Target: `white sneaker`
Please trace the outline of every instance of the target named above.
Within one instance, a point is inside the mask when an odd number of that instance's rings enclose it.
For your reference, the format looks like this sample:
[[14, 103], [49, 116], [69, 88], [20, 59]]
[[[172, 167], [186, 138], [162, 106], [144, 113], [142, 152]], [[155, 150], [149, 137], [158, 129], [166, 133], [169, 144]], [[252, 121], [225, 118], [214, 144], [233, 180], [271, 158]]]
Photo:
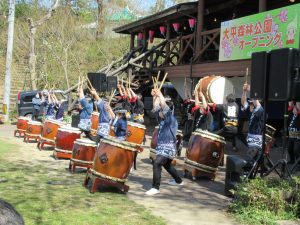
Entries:
[[170, 185], [175, 185], [173, 186], [177, 185], [181, 185], [180, 186], [184, 185], [184, 184], [183, 180], [181, 183], [175, 183], [177, 182], [173, 179], [172, 179], [167, 183]]
[[146, 195], [151, 196], [157, 194], [161, 193], [160, 192], [159, 190], [155, 188], [152, 188], [146, 192], [145, 193]]

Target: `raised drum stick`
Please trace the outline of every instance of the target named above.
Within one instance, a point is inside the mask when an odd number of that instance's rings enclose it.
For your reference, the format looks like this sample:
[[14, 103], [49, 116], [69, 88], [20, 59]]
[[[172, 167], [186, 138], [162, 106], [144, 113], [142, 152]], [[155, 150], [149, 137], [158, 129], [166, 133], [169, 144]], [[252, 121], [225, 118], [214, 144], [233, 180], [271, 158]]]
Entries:
[[158, 83], [161, 71], [159, 71], [157, 76], [156, 79], [158, 85]]
[[114, 95], [116, 91], [116, 89], [113, 90], [108, 103], [110, 105], [111, 102]]
[[247, 85], [248, 81], [248, 72], [249, 74], [248, 70], [248, 66], [246, 69], [246, 75], [245, 82]]
[[160, 91], [164, 83], [166, 78], [167, 78], [168, 73], [166, 73], [159, 88]]
[[155, 90], [156, 88], [156, 86], [155, 79], [152, 75], [153, 87]]

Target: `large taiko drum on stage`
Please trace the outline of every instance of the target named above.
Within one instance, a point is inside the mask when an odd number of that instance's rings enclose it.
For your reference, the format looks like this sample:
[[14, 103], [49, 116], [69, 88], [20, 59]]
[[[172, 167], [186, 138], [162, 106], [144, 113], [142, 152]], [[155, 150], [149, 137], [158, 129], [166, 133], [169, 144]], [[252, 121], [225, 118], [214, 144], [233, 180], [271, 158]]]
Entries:
[[30, 118], [24, 117], [19, 117], [16, 126], [17, 124], [17, 129], [15, 131], [15, 136], [18, 131], [20, 136], [21, 133], [25, 133], [27, 131], [28, 127], [28, 123], [30, 120]]
[[184, 163], [185, 173], [187, 170], [191, 172], [194, 180], [198, 176], [205, 176], [211, 179], [215, 179], [217, 169], [224, 155], [224, 147], [226, 143], [224, 138], [218, 135], [199, 129], [197, 129], [192, 135], [190, 138], [187, 150], [186, 151], [186, 158]]
[[[149, 158], [151, 159], [155, 159], [156, 157], [156, 152], [155, 150], [157, 146], [158, 128], [160, 127], [156, 126], [153, 133], [150, 145], [150, 154]], [[181, 155], [181, 151], [183, 143], [182, 141], [183, 137], [182, 131], [181, 130], [177, 130], [176, 139], [176, 156], [180, 156]]]
[[95, 176], [104, 179], [114, 182], [121, 183], [125, 183], [129, 173], [134, 161], [134, 157], [139, 148], [139, 144], [132, 143], [125, 141], [120, 141], [113, 137], [104, 137], [101, 141], [98, 147], [94, 158], [93, 167], [90, 172]]
[[41, 122], [35, 121], [29, 121], [28, 123], [28, 127], [26, 132], [25, 135], [34, 136], [39, 137], [41, 135], [43, 127], [43, 124]]
[[57, 134], [58, 130], [61, 126], [65, 125], [65, 123], [56, 120], [48, 119], [46, 120], [45, 120], [42, 133], [41, 138], [43, 141], [48, 141], [46, 142], [53, 143], [54, 145], [55, 138]]
[[91, 133], [94, 135], [98, 134], [97, 133], [98, 126], [99, 120], [99, 113], [97, 112], [92, 112], [91, 119]]
[[88, 139], [77, 139], [74, 143], [72, 152], [72, 156], [70, 160], [70, 170], [75, 171], [76, 166], [84, 167], [88, 168], [92, 168], [92, 166], [97, 145], [96, 143]]
[[198, 86], [202, 91], [207, 101], [211, 103], [221, 104], [225, 103], [227, 95], [235, 93], [234, 92], [234, 87], [231, 81], [227, 78], [219, 76], [213, 76], [215, 75], [211, 76], [207, 76], [199, 80]]
[[72, 155], [72, 151], [74, 143], [75, 140], [80, 139], [81, 132], [80, 129], [72, 127], [66, 126], [62, 126], [57, 129], [57, 134], [55, 139], [55, 143], [54, 156], [57, 158], [61, 158], [70, 159]]

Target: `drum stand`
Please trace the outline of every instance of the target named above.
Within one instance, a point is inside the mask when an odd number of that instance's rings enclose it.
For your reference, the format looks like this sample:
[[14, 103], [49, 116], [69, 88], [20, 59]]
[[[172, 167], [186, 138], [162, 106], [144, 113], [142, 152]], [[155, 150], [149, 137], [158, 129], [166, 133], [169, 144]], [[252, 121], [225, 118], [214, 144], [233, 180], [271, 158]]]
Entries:
[[36, 135], [32, 134], [24, 133], [24, 142], [28, 143], [30, 139], [34, 139], [37, 143], [38, 142], [40, 141], [40, 135]]
[[25, 134], [26, 130], [16, 129], [14, 132], [14, 137], [17, 137], [16, 135], [18, 132], [18, 137], [23, 137], [22, 136], [22, 135], [25, 136]]
[[40, 150], [44, 149], [44, 145], [46, 144], [50, 146], [53, 146], [54, 148], [55, 144], [54, 142], [47, 141], [49, 140], [45, 140], [41, 138], [40, 139], [37, 144], [37, 148]]
[[72, 155], [72, 151], [63, 150], [55, 148], [53, 152], [53, 157], [56, 159], [71, 159]]
[[[98, 175], [93, 174], [91, 170], [88, 170], [83, 185], [84, 186], [90, 189], [90, 193], [93, 193], [97, 191], [99, 185], [104, 185], [117, 188], [121, 191], [125, 193], [128, 192], [129, 188], [129, 186], [124, 183], [122, 183], [111, 180], [102, 177], [96, 176]], [[91, 187], [89, 188], [89, 183], [91, 180]]]
[[86, 164], [74, 161], [71, 159], [70, 158], [69, 168], [69, 172], [74, 173], [75, 173], [76, 168], [77, 166], [79, 167], [83, 167], [88, 169], [88, 170], [93, 167], [93, 165], [89, 163], [84, 163]]

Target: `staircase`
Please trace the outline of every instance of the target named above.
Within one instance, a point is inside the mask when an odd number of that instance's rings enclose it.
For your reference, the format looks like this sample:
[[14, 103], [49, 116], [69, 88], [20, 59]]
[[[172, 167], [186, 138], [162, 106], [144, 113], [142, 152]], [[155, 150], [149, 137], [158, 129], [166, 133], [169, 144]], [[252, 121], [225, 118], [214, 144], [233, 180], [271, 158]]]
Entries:
[[[24, 62], [13, 62], [11, 73], [11, 84], [10, 101], [10, 105], [9, 109], [10, 113], [16, 111], [17, 102], [17, 98], [18, 92], [23, 90], [24, 83], [25, 81], [26, 73], [28, 73], [28, 67], [26, 63]], [[5, 75], [5, 59], [4, 57], [0, 57], [0, 113], [2, 113], [3, 100], [4, 96]]]

